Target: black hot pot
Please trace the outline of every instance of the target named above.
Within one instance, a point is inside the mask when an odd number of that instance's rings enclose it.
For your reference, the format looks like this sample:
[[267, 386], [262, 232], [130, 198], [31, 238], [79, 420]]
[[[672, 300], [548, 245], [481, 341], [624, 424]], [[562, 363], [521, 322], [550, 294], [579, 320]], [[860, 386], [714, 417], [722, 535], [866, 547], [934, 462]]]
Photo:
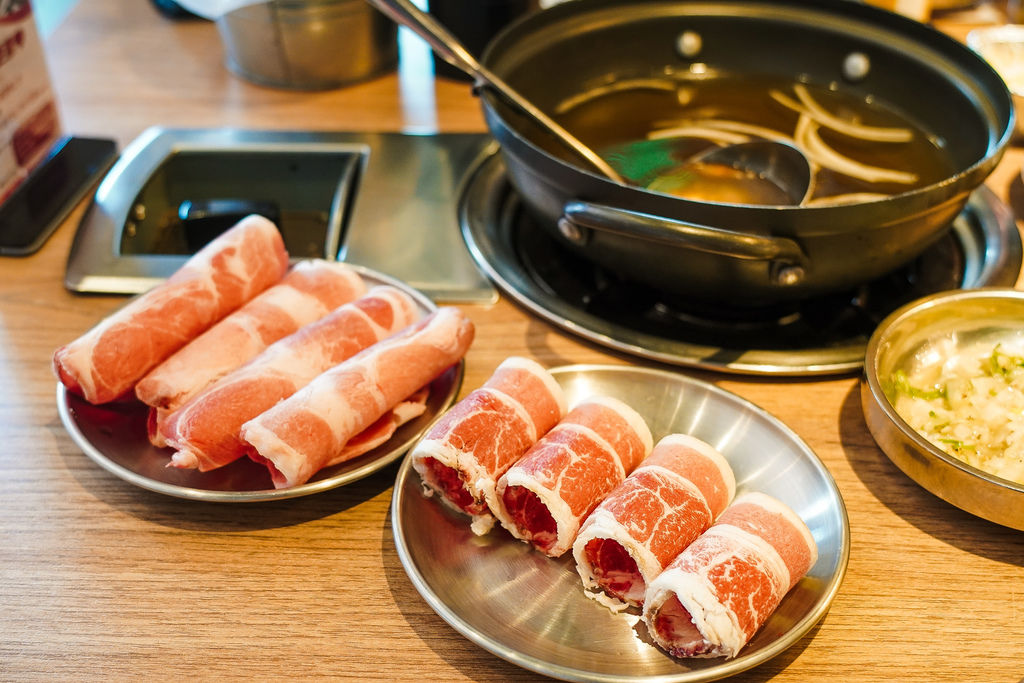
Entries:
[[[764, 206], [696, 201], [616, 183], [575, 162], [519, 114], [485, 89], [480, 93], [486, 120], [500, 147], [510, 180], [528, 211], [570, 248], [623, 278], [706, 303], [744, 307], [793, 301], [858, 286], [906, 264], [943, 235], [975, 189], [1000, 161], [1014, 127], [1013, 101], [1003, 81], [983, 59], [954, 39], [930, 27], [877, 7], [841, 0], [574, 0], [520, 19], [497, 36], [484, 51], [482, 63], [547, 112], [573, 95], [614, 80], [698, 68], [705, 72], [788, 78], [827, 86], [837, 84], [857, 95], [882, 99], [942, 140], [955, 172], [939, 182], [876, 200], [831, 206]], [[683, 35], [697, 38], [698, 51], [680, 49]], [[862, 67], [851, 74], [851, 57]]]

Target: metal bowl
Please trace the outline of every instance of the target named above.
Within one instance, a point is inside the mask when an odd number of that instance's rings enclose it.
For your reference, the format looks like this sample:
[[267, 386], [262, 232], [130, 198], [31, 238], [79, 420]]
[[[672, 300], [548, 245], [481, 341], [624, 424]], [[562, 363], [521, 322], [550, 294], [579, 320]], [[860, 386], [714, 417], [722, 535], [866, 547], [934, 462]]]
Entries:
[[920, 486], [949, 503], [981, 518], [1015, 529], [1024, 530], [1024, 486], [973, 467], [946, 453], [923, 437], [896, 412], [891, 395], [894, 373], [901, 369], [909, 373], [917, 362], [938, 342], [963, 346], [985, 340], [1024, 336], [1024, 292], [1000, 287], [943, 292], [917, 300], [895, 311], [878, 326], [868, 343], [861, 386], [861, 401], [866, 423], [875, 440], [891, 461]]

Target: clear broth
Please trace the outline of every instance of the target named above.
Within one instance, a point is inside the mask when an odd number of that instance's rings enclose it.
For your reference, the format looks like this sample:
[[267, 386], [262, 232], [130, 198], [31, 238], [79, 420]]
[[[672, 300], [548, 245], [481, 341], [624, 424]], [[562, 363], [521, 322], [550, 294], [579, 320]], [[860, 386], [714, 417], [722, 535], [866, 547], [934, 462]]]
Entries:
[[[647, 139], [656, 131], [683, 125], [721, 124], [757, 127], [771, 131], [773, 135], [730, 132], [751, 139], [777, 137], [793, 138], [801, 114], [777, 101], [771, 94], [774, 90], [797, 102], [793, 81], [746, 77], [718, 77], [661, 83], [655, 88], [648, 83], [622, 89], [621, 85], [566, 101], [557, 109], [555, 119], [603, 157], [626, 144]], [[869, 181], [813, 163], [814, 174], [813, 187], [808, 203], [826, 203], [881, 198], [926, 186], [951, 176], [956, 170], [943, 149], [943, 141], [906, 116], [875, 98], [858, 97], [851, 93], [803, 84], [812, 98], [833, 116], [863, 126], [906, 129], [910, 131], [909, 141], [883, 142], [860, 139], [822, 126], [817, 129], [821, 140], [836, 153], [859, 164], [914, 174], [915, 182]], [[713, 175], [697, 173], [693, 185], [669, 193], [700, 200], [726, 203], [783, 204], [761, 178], [729, 178], [729, 189], [716, 188], [720, 181]], [[683, 136], [678, 162], [717, 144], [728, 144], [701, 137]], [[814, 159], [798, 141], [794, 144]]]

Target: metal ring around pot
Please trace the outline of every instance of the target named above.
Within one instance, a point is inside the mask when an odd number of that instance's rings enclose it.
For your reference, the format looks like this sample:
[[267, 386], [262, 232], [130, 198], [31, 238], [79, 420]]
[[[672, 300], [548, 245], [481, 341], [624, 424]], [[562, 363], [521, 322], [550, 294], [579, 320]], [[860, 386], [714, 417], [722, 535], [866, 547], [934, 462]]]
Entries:
[[586, 243], [587, 230], [596, 230], [743, 260], [769, 261], [772, 265], [773, 279], [778, 284], [792, 285], [802, 281], [809, 259], [797, 242], [786, 237], [754, 235], [605, 205], [582, 201], [571, 201], [565, 204], [558, 227], [564, 237], [578, 244]]

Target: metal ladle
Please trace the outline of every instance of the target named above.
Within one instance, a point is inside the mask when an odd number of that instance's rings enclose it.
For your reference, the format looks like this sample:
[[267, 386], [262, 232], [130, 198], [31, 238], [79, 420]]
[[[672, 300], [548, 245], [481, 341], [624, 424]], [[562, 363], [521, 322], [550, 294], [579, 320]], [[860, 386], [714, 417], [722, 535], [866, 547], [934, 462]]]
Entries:
[[801, 205], [812, 192], [812, 169], [809, 161], [802, 151], [790, 144], [779, 141], [764, 139], [713, 147], [694, 154], [687, 151], [695, 142], [691, 139], [650, 139], [620, 145], [607, 157], [617, 170], [632, 183], [656, 191], [664, 191], [674, 177], [684, 177], [688, 169], [704, 165], [722, 166], [736, 169], [774, 186], [785, 196], [787, 204]]
[[770, 183], [780, 190], [786, 197], [789, 204], [800, 205], [808, 198], [812, 189], [812, 171], [809, 161], [802, 151], [792, 145], [774, 140], [762, 139], [716, 148], [692, 158], [691, 163], [711, 164], [731, 167], [754, 175], [761, 181]]
[[553, 135], [569, 149], [607, 177], [622, 184], [628, 184], [626, 180], [601, 157], [521, 95], [513, 88], [485, 67], [442, 25], [435, 18], [421, 10], [408, 0], [367, 0], [377, 9], [396, 22], [409, 28], [426, 41], [437, 54], [448, 63], [473, 77], [477, 87], [488, 86], [508, 103], [521, 111]]

